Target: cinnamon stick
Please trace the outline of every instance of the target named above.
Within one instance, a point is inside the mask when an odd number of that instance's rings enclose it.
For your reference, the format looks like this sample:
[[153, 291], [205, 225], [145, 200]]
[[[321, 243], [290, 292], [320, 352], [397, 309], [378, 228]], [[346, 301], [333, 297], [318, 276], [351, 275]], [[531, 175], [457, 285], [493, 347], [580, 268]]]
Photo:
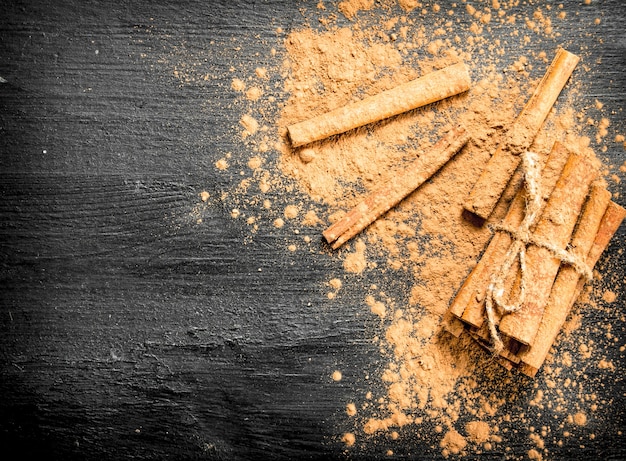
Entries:
[[484, 219], [490, 215], [510, 179], [520, 162], [520, 153], [528, 149], [574, 69], [579, 61], [579, 57], [559, 47], [554, 59], [534, 92], [496, 150], [474, 186], [464, 206], [467, 211], [471, 212]]
[[[558, 333], [565, 320], [567, 313], [563, 310], [568, 309], [566, 305], [560, 306], [562, 311], [555, 311], [553, 303], [555, 294], [559, 299], [567, 300], [576, 291], [575, 286], [580, 276], [576, 269], [566, 264], [562, 265], [554, 284], [540, 324], [536, 338], [531, 347], [523, 347], [517, 340], [504, 336], [502, 340], [504, 347], [500, 354], [503, 358], [521, 368], [523, 372], [535, 369], [529, 376], [533, 377], [538, 367], [534, 368], [522, 363], [523, 358], [528, 356], [527, 361], [537, 361], [537, 355], [545, 358]], [[611, 195], [601, 184], [595, 184], [592, 188], [571, 241], [570, 246], [575, 253], [586, 260], [586, 256], [592, 245], [604, 214], [609, 204]], [[487, 327], [476, 330], [475, 337], [480, 341], [489, 344], [491, 338]]]
[[[487, 288], [490, 282], [491, 275], [495, 268], [500, 267], [511, 244], [511, 237], [508, 233], [497, 232], [492, 238], [482, 256], [459, 290], [449, 309], [451, 313], [465, 322], [475, 327], [481, 327], [485, 316], [484, 303]], [[569, 151], [561, 144], [556, 142], [553, 146], [541, 174], [541, 188], [545, 201], [549, 197], [561, 173], [569, 155]], [[504, 226], [515, 228], [519, 226], [524, 215], [526, 195], [525, 191], [522, 187], [515, 196], [503, 221]]]
[[383, 186], [370, 194], [361, 202], [341, 219], [326, 229], [323, 234], [328, 243], [335, 249], [359, 233], [384, 213], [396, 205], [435, 173], [469, 141], [469, 134], [464, 127], [460, 126], [451, 130], [432, 147], [424, 152], [401, 173]]
[[[569, 242], [583, 205], [588, 194], [590, 185], [598, 174], [586, 158], [578, 155], [572, 155], [565, 166], [563, 173], [550, 197], [533, 233], [533, 240], [546, 243], [563, 251]], [[547, 300], [560, 266], [561, 261], [553, 251], [541, 245], [530, 245], [526, 252], [526, 264], [530, 282], [527, 288], [526, 297], [521, 309], [502, 318], [499, 327], [501, 333], [511, 337], [526, 345], [532, 344], [538, 330]]]
[[[520, 348], [521, 344], [512, 338], [504, 337], [502, 339], [504, 347], [497, 357], [507, 360], [503, 363], [510, 363], [516, 366], [520, 363], [520, 359], [517, 353]], [[470, 336], [480, 345], [491, 353], [493, 352], [493, 345], [487, 328], [483, 328], [476, 330], [469, 330]]]
[[467, 66], [463, 63], [457, 63], [375, 95], [333, 110], [329, 112], [313, 118], [288, 126], [288, 134], [293, 147], [297, 147], [357, 128], [446, 98], [469, 90], [471, 82]]
[[511, 362], [511, 361], [501, 356], [497, 356], [495, 360], [498, 364], [505, 368], [509, 371], [516, 367], [516, 364]]
[[458, 338], [462, 333], [465, 329], [463, 322], [462, 322], [448, 311], [444, 314], [443, 321], [443, 326], [446, 331], [454, 336]]
[[[524, 374], [533, 377], [541, 367], [547, 356], [572, 307], [576, 301], [586, 282], [575, 269], [569, 266], [561, 268], [549, 298], [536, 339], [532, 346], [518, 354], [521, 360], [520, 369]], [[586, 262], [589, 267], [593, 267], [626, 216], [626, 210], [620, 206], [610, 201], [610, 193], [600, 188], [594, 188], [581, 219], [579, 226], [572, 241], [572, 245], [579, 254], [586, 254]]]

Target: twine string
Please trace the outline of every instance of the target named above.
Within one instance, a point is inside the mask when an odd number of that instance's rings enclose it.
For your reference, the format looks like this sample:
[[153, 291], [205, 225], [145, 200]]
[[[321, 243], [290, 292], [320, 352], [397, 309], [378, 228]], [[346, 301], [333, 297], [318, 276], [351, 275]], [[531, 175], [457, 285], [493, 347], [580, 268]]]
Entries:
[[[561, 261], [573, 267], [579, 274], [587, 279], [592, 279], [592, 271], [582, 258], [570, 251], [564, 250], [552, 244], [537, 239], [532, 236], [531, 229], [541, 212], [543, 202], [540, 187], [540, 166], [535, 153], [527, 151], [521, 154], [521, 162], [526, 192], [525, 205], [525, 216], [518, 228], [513, 228], [501, 224], [492, 227], [496, 231], [505, 232], [509, 234], [513, 240], [500, 268], [492, 274], [487, 290], [485, 302], [485, 307], [488, 326], [493, 346], [494, 353], [498, 354], [503, 350], [504, 346], [496, 326], [496, 308], [502, 316], [521, 310], [525, 302], [528, 283], [529, 273], [526, 262], [526, 250], [530, 244], [545, 248]], [[518, 260], [521, 274], [519, 292], [516, 300], [506, 299], [505, 282], [511, 268]]]

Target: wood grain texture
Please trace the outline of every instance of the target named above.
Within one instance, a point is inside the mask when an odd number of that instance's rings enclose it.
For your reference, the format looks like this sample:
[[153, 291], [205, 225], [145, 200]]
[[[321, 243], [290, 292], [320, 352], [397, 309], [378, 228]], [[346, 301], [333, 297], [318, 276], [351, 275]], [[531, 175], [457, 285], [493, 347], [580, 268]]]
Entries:
[[[289, 229], [264, 228], [251, 239], [245, 223], [231, 218], [229, 205], [220, 196], [239, 176], [239, 168], [220, 173], [212, 165], [226, 153], [245, 150], [237, 134], [240, 110], [230, 90], [232, 66], [245, 73], [272, 59], [266, 50], [281, 43], [274, 29], [302, 27], [319, 2], [247, 1], [55, 1], [34, 0], [3, 3], [0, 19], [0, 156], [0, 439], [7, 456], [70, 460], [167, 459], [388, 459], [376, 443], [346, 455], [339, 435], [354, 428], [343, 412], [347, 400], [366, 394], [366, 377], [380, 371], [378, 348], [371, 339], [378, 325], [364, 317], [360, 296], [340, 296], [330, 309], [323, 286], [341, 269], [316, 236], [315, 251], [292, 254], [283, 248], [292, 236]], [[598, 69], [582, 97], [581, 106], [593, 106], [595, 98], [615, 108], [624, 107], [626, 80], [626, 16], [619, 0], [583, 7], [565, 2], [572, 28], [562, 31], [564, 45]], [[559, 446], [547, 437], [552, 458], [623, 458], [624, 396], [624, 381], [613, 380], [597, 390], [597, 400], [610, 401], [606, 425], [596, 427], [593, 441], [576, 434]], [[394, 451], [405, 459], [441, 459], [441, 449], [407, 437]], [[482, 455], [481, 459], [503, 459], [511, 452], [522, 455], [529, 449], [526, 431], [509, 437], [509, 453], [503, 445]], [[614, 313], [587, 312], [590, 325], [594, 315], [614, 316], [614, 363], [623, 368], [624, 328], [617, 308]], [[532, 383], [514, 374], [510, 394], [502, 397], [513, 405], [530, 400], [536, 391]], [[204, 84], [184, 85], [174, 74], [184, 59], [196, 64], [189, 72], [211, 76]], [[621, 228], [603, 258], [611, 255], [612, 267], [626, 266], [625, 254], [618, 254], [625, 235]], [[591, 23], [596, 16], [603, 18], [602, 38], [581, 32], [577, 21]], [[625, 161], [623, 148], [614, 145], [604, 154], [615, 170]], [[532, 408], [536, 428], [555, 423], [551, 414]], [[211, 193], [210, 203], [197, 209], [201, 190]], [[626, 133], [622, 115], [614, 117], [616, 132]], [[339, 384], [328, 377], [337, 368], [345, 375]], [[592, 378], [606, 372], [590, 366], [584, 372]], [[624, 193], [623, 184], [610, 183], [611, 191]], [[575, 401], [575, 391], [564, 388], [565, 399]], [[608, 341], [603, 333], [596, 332], [597, 344]], [[452, 2], [439, 2], [444, 13]], [[623, 306], [623, 293], [614, 305]]]

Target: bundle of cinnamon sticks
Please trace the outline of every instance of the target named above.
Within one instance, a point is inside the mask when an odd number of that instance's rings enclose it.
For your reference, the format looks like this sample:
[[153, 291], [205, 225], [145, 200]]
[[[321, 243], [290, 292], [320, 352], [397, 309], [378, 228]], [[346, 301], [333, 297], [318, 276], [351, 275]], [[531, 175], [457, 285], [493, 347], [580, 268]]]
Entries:
[[[445, 321], [446, 328], [457, 337], [465, 331], [482, 346], [491, 351], [500, 363], [510, 369], [517, 367], [526, 375], [534, 376], [541, 367], [569, 312], [592, 273], [593, 268], [626, 215], [625, 209], [611, 201], [611, 194], [596, 180], [599, 174], [590, 160], [555, 143], [547, 158], [542, 159], [528, 150], [579, 61], [578, 56], [559, 48], [554, 58], [532, 95], [497, 147], [463, 205], [466, 211], [487, 222], [515, 171], [521, 168], [524, 180], [501, 223], [493, 225], [494, 234], [486, 249], [451, 303]], [[288, 134], [294, 149], [466, 91], [470, 88], [469, 72], [464, 64], [458, 63], [379, 94], [288, 127]], [[393, 207], [437, 172], [469, 141], [471, 134], [461, 125], [448, 131], [432, 148], [418, 154], [417, 158], [391, 181], [369, 194], [355, 207], [322, 233], [334, 250], [356, 235]]]
[[482, 346], [491, 351], [500, 363], [508, 368], [519, 368], [525, 375], [534, 376], [540, 368], [597, 261], [626, 215], [625, 209], [611, 201], [611, 194], [595, 180], [599, 174], [585, 157], [570, 152], [557, 142], [542, 167], [528, 151], [536, 135], [578, 62], [580, 58], [560, 48], [542, 80], [489, 161], [466, 201], [465, 210], [487, 221], [516, 169], [521, 165], [525, 178], [525, 187], [519, 190], [502, 222], [494, 228], [495, 233], [479, 261], [467, 278], [450, 305], [445, 324], [447, 329], [457, 337], [465, 331]]
[[[611, 201], [611, 194], [596, 179], [599, 174], [585, 157], [571, 152], [556, 142], [539, 174], [538, 183], [541, 193], [537, 200], [538, 218], [523, 236], [518, 233], [528, 212], [529, 188], [520, 188], [500, 226], [495, 226], [495, 233], [479, 261], [467, 278], [450, 306], [446, 320], [446, 329], [457, 337], [465, 331], [481, 345], [493, 353], [501, 364], [510, 369], [515, 367], [528, 376], [534, 376], [540, 368], [597, 261], [626, 215], [625, 209]], [[525, 255], [516, 255], [519, 264], [504, 264], [513, 246], [521, 241]], [[498, 297], [506, 300], [503, 304], [519, 301], [519, 309], [510, 312], [491, 306]]]

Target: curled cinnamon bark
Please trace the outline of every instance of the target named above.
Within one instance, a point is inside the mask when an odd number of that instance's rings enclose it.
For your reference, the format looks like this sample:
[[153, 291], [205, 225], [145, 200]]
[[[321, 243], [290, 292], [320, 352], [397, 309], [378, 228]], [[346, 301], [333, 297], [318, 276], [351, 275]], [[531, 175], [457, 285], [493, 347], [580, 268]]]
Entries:
[[323, 234], [328, 243], [335, 249], [356, 235], [393, 207], [427, 180], [454, 156], [469, 141], [469, 134], [464, 127], [460, 126], [450, 131], [433, 146], [424, 152], [406, 168], [393, 179], [367, 196], [341, 219], [326, 229]]
[[471, 191], [465, 205], [466, 210], [486, 220], [492, 212], [507, 184], [520, 162], [520, 154], [530, 147], [536, 134], [539, 130], [579, 61], [579, 57], [559, 47], [554, 59], [536, 89], [499, 145]]
[[378, 94], [336, 109], [316, 117], [293, 124], [287, 127], [289, 137], [293, 147], [297, 147], [307, 144], [403, 113], [408, 111], [449, 97], [470, 90], [471, 81], [468, 68], [464, 63], [458, 63], [433, 72]]

